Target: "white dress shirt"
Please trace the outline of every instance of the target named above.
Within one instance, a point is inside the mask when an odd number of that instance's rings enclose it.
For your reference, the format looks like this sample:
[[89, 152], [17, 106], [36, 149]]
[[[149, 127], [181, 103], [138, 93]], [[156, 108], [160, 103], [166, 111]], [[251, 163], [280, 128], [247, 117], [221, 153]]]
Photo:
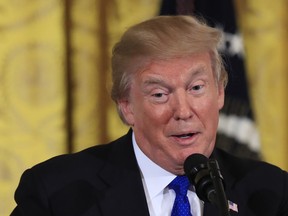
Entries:
[[[141, 150], [138, 146], [135, 139], [134, 133], [133, 132], [132, 139], [134, 150], [139, 167], [141, 171], [142, 179], [143, 184], [148, 205], [150, 216], [170, 216], [172, 209], [175, 197], [175, 193], [173, 189], [168, 188], [169, 183], [177, 176], [165, 170], [149, 159]], [[194, 190], [194, 186], [191, 186], [188, 191], [187, 195], [190, 203], [191, 208], [191, 212], [193, 216], [203, 216], [203, 202], [199, 199]]]

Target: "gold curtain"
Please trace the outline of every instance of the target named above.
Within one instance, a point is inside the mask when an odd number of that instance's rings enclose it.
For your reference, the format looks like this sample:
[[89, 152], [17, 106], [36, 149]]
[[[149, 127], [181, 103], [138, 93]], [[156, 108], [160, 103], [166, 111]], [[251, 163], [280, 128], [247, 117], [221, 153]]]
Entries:
[[39, 1], [12, 1], [0, 0], [0, 13], [1, 17], [0, 22], [0, 216], [8, 216], [14, 206], [13, 199], [13, 195], [21, 173], [26, 169], [36, 163], [53, 156], [65, 152], [66, 137], [65, 128], [65, 117], [64, 113], [65, 105], [65, 79], [63, 71], [65, 71], [64, 36], [62, 23], [63, 15], [63, 5], [59, 0]]
[[0, 216], [9, 215], [14, 207], [13, 195], [22, 172], [33, 165], [56, 155], [72, 151], [77, 151], [92, 145], [106, 142], [126, 133], [127, 129], [120, 121], [109, 96], [110, 79], [109, 70], [109, 59], [112, 46], [126, 28], [130, 25], [158, 14], [160, 0], [61, 0], [39, 0], [31, 1], [27, 0], [17, 1], [0, 0], [0, 133]]
[[[56, 155], [72, 151], [78, 151], [86, 147], [99, 143], [104, 143], [126, 133], [127, 128], [121, 123], [116, 113], [114, 105], [109, 98], [110, 78], [109, 60], [111, 48], [124, 30], [130, 25], [158, 14], [160, 0], [31, 0], [16, 1], [0, 0], [0, 158], [0, 216], [7, 216], [14, 207], [13, 194], [23, 171], [33, 165]], [[287, 138], [287, 98], [286, 94], [287, 82], [287, 28], [287, 16], [285, 11], [288, 7], [286, 0], [280, 0], [276, 2], [265, 0], [237, 0], [241, 27], [244, 35], [249, 76], [249, 85], [251, 89], [252, 101], [261, 135], [263, 154], [266, 160], [288, 169], [286, 155], [288, 155]]]
[[158, 14], [160, 0], [139, 0], [135, 1], [127, 0], [108, 0], [104, 1], [98, 0], [83, 1], [78, 0], [70, 7], [72, 20], [71, 36], [72, 54], [72, 65], [71, 70], [74, 90], [72, 97], [73, 107], [73, 134], [74, 152], [97, 143], [102, 143], [114, 139], [127, 132], [127, 127], [122, 124], [116, 111], [114, 103], [110, 100], [109, 91], [111, 85], [110, 80], [110, 57], [112, 47], [127, 27], [141, 21], [154, 16]]
[[288, 17], [287, 13], [288, 7], [288, 0], [282, 0], [272, 1], [268, 0], [237, 0], [237, 5], [240, 24], [243, 33], [246, 53], [246, 59], [250, 93], [257, 124], [259, 128], [261, 141], [261, 150], [264, 160], [277, 165], [288, 171], [288, 120], [287, 116], [288, 104], [288, 96], [287, 92], [288, 86], [288, 63], [287, 59], [288, 53]]

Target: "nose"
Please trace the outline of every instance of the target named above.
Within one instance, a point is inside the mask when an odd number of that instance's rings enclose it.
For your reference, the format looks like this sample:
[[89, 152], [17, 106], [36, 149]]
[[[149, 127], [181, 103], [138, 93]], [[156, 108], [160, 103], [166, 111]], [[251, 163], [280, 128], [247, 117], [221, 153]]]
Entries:
[[187, 120], [191, 118], [192, 118], [193, 114], [192, 105], [191, 97], [189, 100], [189, 96], [186, 94], [188, 93], [180, 93], [175, 96], [174, 112], [174, 116], [175, 120]]

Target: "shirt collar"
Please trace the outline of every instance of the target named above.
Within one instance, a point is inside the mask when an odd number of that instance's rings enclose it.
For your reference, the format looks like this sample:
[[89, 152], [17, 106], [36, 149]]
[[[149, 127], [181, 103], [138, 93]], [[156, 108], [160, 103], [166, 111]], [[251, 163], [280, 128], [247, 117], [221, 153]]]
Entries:
[[142, 152], [137, 143], [135, 137], [134, 132], [132, 135], [132, 141], [137, 161], [142, 174], [143, 181], [146, 185], [146, 187], [150, 197], [151, 198], [153, 199], [155, 197], [165, 189], [168, 185], [176, 176], [173, 174], [167, 171], [155, 163], [151, 160]]

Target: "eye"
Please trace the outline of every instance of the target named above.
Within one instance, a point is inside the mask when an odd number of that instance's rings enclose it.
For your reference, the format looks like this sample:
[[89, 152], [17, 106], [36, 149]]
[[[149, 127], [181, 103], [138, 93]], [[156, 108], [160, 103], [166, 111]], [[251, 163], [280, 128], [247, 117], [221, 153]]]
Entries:
[[199, 95], [203, 93], [204, 93], [205, 87], [205, 82], [201, 81], [197, 81], [199, 82], [194, 82], [191, 86], [191, 88], [189, 88], [190, 93], [197, 95]]
[[151, 95], [157, 98], [160, 98], [164, 96], [164, 93], [156, 93], [154, 94]]
[[167, 101], [168, 99], [168, 94], [164, 92], [154, 92], [156, 93], [152, 93], [151, 96], [152, 101], [158, 103], [163, 103]]
[[205, 85], [196, 85], [192, 87], [192, 90], [197, 91], [201, 90], [204, 86]]

